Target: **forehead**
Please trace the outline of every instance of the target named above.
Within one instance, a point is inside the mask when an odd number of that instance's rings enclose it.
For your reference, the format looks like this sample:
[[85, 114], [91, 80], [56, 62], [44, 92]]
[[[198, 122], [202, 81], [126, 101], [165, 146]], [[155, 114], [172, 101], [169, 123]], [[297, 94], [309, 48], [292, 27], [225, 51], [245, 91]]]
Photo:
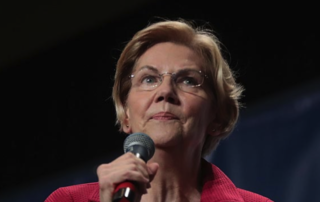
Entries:
[[166, 71], [171, 72], [186, 68], [194, 69], [198, 70], [202, 70], [201, 66], [201, 60], [199, 56], [193, 50], [186, 46], [182, 45], [175, 44], [170, 42], [166, 42], [162, 43], [158, 43], [150, 48], [143, 54], [141, 56], [138, 60], [134, 68], [138, 70], [145, 66], [151, 66], [161, 71]]

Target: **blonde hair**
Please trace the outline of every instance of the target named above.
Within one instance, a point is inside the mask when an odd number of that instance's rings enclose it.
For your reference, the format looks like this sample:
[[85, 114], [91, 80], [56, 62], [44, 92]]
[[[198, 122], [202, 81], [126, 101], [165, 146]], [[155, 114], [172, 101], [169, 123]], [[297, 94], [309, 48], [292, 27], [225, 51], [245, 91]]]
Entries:
[[162, 21], [150, 25], [135, 34], [123, 50], [117, 63], [112, 96], [114, 101], [117, 115], [117, 122], [120, 126], [120, 130], [122, 130], [125, 117], [125, 113], [124, 109], [128, 93], [131, 87], [131, 82], [128, 78], [140, 56], [148, 49], [157, 43], [166, 42], [170, 42], [187, 46], [196, 52], [203, 60], [205, 71], [209, 79], [209, 88], [212, 92], [214, 96], [214, 105], [216, 108], [215, 114], [218, 134], [220, 135], [214, 136], [207, 135], [202, 151], [202, 156], [206, 155], [214, 149], [222, 139], [226, 138], [233, 130], [238, 118], [239, 112], [239, 99], [243, 90], [242, 86], [235, 82], [234, 75], [227, 62], [223, 57], [221, 53], [220, 43], [211, 30], [200, 28], [195, 28], [189, 23], [185, 21]]

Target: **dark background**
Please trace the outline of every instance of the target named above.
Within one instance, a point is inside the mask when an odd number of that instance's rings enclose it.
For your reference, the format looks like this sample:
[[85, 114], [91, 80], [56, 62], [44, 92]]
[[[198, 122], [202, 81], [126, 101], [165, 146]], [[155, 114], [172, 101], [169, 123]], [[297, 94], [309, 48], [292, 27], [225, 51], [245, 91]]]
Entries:
[[100, 161], [106, 156], [122, 152], [122, 144], [125, 136], [119, 133], [115, 123], [115, 111], [110, 97], [116, 61], [122, 49], [135, 32], [162, 18], [194, 20], [197, 24], [211, 26], [223, 44], [224, 54], [237, 75], [237, 79], [246, 89], [242, 101], [247, 109], [264, 101], [305, 84], [320, 79], [318, 41], [316, 30], [319, 24], [315, 6], [305, 2], [285, 4], [262, 2], [254, 4], [246, 4], [229, 2], [199, 1], [188, 2], [178, 1], [120, 1], [114, 2], [92, 1], [88, 2], [70, 1], [65, 2], [53, 1], [34, 1], [20, 1], [1, 3], [0, 59], [0, 90], [1, 142], [0, 193], [23, 189], [30, 184], [91, 163]]

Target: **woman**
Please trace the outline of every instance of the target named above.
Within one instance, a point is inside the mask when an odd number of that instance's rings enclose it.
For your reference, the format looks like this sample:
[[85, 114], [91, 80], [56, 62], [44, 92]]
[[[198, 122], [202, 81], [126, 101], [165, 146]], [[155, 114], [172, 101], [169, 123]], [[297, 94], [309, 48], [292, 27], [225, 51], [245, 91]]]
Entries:
[[156, 148], [154, 156], [146, 163], [129, 152], [116, 159], [111, 163], [100, 165], [96, 171], [100, 182], [72, 186], [58, 189], [47, 198], [46, 202], [59, 201], [92, 201], [111, 202], [116, 185], [124, 181], [134, 181], [138, 184], [141, 195], [138, 201], [184, 201], [244, 201], [253, 202], [272, 201], [257, 194], [237, 188], [217, 167], [205, 161], [202, 157], [214, 150], [220, 141], [231, 133], [238, 118], [239, 106], [238, 100], [243, 90], [235, 81], [231, 70], [221, 54], [218, 39], [210, 31], [198, 28], [194, 28], [186, 22], [178, 21], [164, 21], [155, 23], [136, 33], [130, 42], [126, 46], [118, 60], [113, 91], [113, 97], [117, 113], [117, 118], [120, 130], [128, 134], [139, 132], [147, 134], [153, 139]]

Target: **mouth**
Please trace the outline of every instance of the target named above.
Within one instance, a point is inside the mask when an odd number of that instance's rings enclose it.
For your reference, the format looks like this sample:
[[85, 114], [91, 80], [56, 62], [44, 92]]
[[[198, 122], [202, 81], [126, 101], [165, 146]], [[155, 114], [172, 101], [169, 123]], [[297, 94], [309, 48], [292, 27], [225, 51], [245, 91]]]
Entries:
[[178, 118], [177, 116], [169, 112], [161, 112], [154, 114], [151, 118], [151, 119], [164, 121], [167, 120], [177, 120]]

